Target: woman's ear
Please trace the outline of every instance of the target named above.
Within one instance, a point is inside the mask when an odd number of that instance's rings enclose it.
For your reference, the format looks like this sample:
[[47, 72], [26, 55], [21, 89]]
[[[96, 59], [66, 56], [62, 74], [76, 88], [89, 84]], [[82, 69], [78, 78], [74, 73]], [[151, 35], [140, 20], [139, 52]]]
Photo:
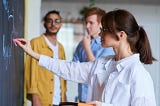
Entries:
[[119, 40], [123, 39], [127, 37], [126, 33], [123, 31], [119, 31], [117, 34]]

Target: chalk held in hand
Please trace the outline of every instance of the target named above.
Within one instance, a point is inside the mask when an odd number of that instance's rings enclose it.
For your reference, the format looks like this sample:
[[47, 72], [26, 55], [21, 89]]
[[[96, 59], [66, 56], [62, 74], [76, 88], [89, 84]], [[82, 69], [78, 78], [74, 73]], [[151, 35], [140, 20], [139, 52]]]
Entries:
[[15, 45], [16, 46], [17, 46], [17, 42], [16, 44], [17, 40], [18, 39], [13, 39], [13, 41]]
[[21, 44], [25, 45], [26, 43], [26, 42], [17, 38], [14, 38], [13, 41], [16, 47], [17, 45], [18, 44], [16, 43], [21, 42]]

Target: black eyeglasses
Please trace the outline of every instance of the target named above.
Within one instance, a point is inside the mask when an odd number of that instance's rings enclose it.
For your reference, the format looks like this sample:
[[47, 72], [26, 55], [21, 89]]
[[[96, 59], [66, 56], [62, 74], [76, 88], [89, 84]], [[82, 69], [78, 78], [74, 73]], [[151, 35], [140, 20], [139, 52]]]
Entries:
[[56, 24], [60, 24], [61, 22], [61, 20], [59, 19], [51, 20], [53, 19], [47, 19], [46, 21], [47, 23], [51, 23], [55, 22]]
[[100, 27], [101, 34], [102, 33], [103, 33], [107, 31], [107, 29], [103, 27]]

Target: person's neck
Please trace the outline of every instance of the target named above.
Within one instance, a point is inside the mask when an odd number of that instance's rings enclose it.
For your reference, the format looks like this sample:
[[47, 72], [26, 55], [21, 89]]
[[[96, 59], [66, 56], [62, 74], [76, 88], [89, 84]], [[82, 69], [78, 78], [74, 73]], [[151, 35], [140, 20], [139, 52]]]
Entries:
[[92, 34], [91, 39], [94, 39], [98, 37], [98, 33], [97, 35], [93, 35]]
[[54, 45], [56, 46], [57, 42], [57, 36], [54, 34], [46, 34], [48, 33], [44, 34], [47, 39]]
[[120, 60], [130, 56], [134, 54], [133, 53], [130, 48], [129, 46], [120, 46], [122, 47], [114, 48], [114, 50], [116, 55], [115, 56], [115, 61], [119, 61]]

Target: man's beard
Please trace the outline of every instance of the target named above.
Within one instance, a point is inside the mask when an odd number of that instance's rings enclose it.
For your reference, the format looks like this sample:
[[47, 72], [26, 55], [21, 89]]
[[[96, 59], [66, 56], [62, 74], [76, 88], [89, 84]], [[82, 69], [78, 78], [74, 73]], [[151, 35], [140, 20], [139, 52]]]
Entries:
[[58, 32], [59, 31], [55, 32], [51, 32], [47, 30], [46, 29], [46, 33], [50, 35], [56, 35]]

